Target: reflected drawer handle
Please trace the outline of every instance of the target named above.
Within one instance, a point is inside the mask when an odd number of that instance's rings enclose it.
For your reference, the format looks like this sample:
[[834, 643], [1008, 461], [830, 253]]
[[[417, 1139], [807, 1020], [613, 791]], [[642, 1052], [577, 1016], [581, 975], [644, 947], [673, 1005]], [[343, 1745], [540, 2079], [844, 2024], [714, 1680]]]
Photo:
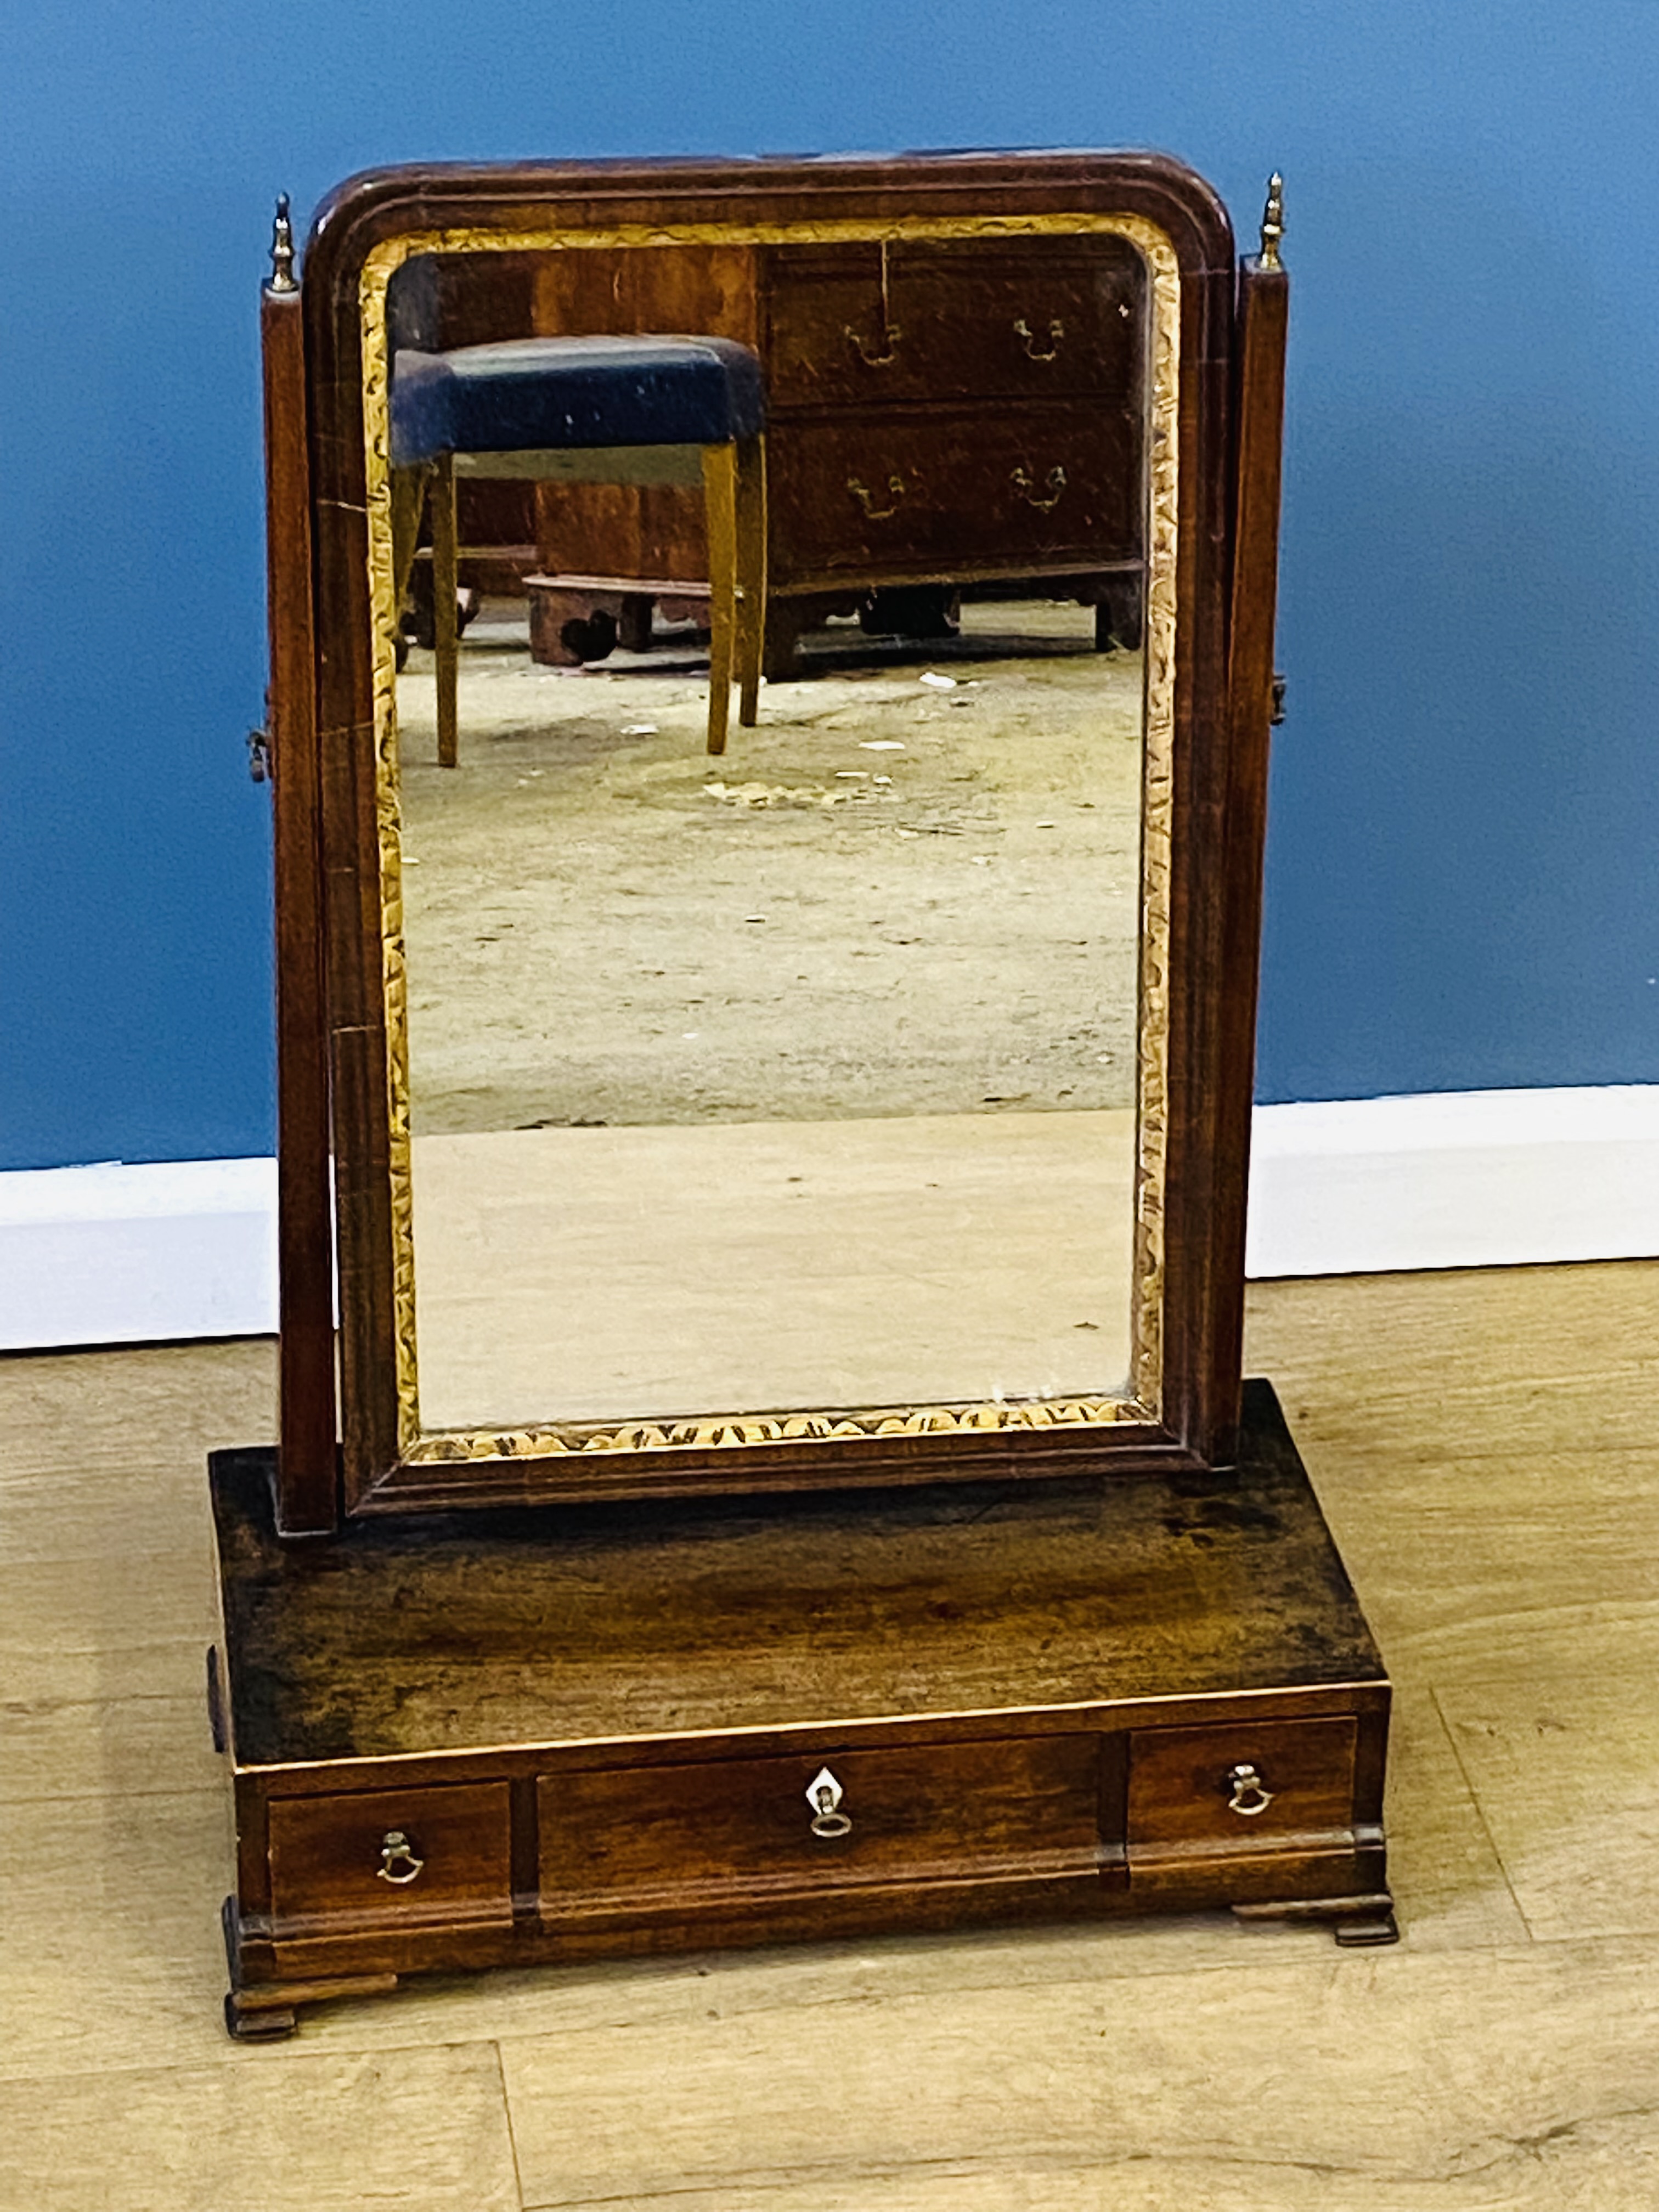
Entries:
[[881, 341], [886, 349], [881, 352], [872, 352], [857, 329], [851, 325], [845, 326], [845, 334], [855, 353], [870, 368], [890, 366], [896, 357], [898, 343], [902, 334], [899, 326], [884, 323]]
[[1011, 471], [1011, 482], [1028, 505], [1042, 512], [1050, 511], [1056, 506], [1066, 488], [1067, 480], [1063, 468], [1058, 465], [1049, 471], [1046, 482], [1051, 495], [1044, 499], [1037, 495], [1034, 480], [1023, 466]]
[[848, 491], [860, 502], [867, 519], [885, 520], [895, 514], [905, 494], [906, 485], [898, 475], [891, 475], [888, 480], [886, 490], [893, 504], [879, 508], [873, 502], [879, 495], [872, 492], [855, 477], [848, 477], [847, 484]]
[[1231, 1794], [1227, 1801], [1229, 1809], [1244, 1817], [1254, 1817], [1265, 1811], [1275, 1795], [1266, 1788], [1253, 1764], [1239, 1764], [1230, 1770], [1227, 1778], [1231, 1786]]
[[1014, 332], [1023, 340], [1026, 354], [1033, 362], [1048, 362], [1055, 359], [1059, 350], [1059, 342], [1065, 335], [1064, 322], [1058, 319], [1052, 319], [1048, 326], [1049, 348], [1046, 350], [1039, 350], [1035, 336], [1029, 325], [1024, 319], [1018, 319], [1013, 325]]
[[853, 1824], [850, 1818], [838, 1810], [843, 1794], [842, 1787], [827, 1767], [821, 1769], [804, 1793], [815, 1814], [811, 1823], [811, 1832], [820, 1838], [836, 1838], [849, 1833]]
[[[398, 1886], [404, 1886], [413, 1881], [422, 1870], [425, 1862], [415, 1854], [404, 1832], [394, 1831], [385, 1834], [380, 1856], [383, 1863], [376, 1871], [378, 1877]], [[394, 1872], [393, 1868], [400, 1865], [407, 1870]]]

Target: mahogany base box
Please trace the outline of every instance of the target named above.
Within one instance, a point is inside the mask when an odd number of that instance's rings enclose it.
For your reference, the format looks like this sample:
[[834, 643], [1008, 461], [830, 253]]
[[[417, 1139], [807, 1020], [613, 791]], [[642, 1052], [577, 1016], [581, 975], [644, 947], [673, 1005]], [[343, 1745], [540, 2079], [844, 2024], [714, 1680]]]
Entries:
[[1127, 1476], [359, 1519], [330, 1541], [279, 1541], [271, 1510], [274, 1450], [226, 1450], [211, 1457], [223, 1636], [209, 1659], [216, 1735], [234, 1771], [239, 1866], [224, 1918], [232, 1972], [226, 2020], [238, 2037], [286, 2034], [310, 2001], [388, 1992], [406, 1975], [647, 1952], [1076, 1916], [1205, 1909], [1330, 1921], [1340, 1942], [1393, 1941], [1382, 1815], [1390, 1686], [1271, 1387], [1248, 1382], [1237, 1467], [1199, 1476]]

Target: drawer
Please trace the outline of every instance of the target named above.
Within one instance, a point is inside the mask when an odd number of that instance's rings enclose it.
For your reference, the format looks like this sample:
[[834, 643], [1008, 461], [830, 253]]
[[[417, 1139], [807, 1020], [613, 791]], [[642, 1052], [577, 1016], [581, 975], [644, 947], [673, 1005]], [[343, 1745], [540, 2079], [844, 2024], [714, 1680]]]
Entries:
[[1118, 409], [1024, 409], [994, 421], [967, 409], [921, 415], [872, 413], [858, 420], [779, 425], [768, 442], [769, 503], [775, 565], [792, 577], [844, 575], [865, 579], [921, 572], [945, 578], [1132, 561], [1141, 556], [1143, 501], [1140, 427]]
[[884, 319], [881, 248], [874, 242], [826, 251], [781, 251], [771, 258], [766, 369], [772, 408], [869, 406], [910, 401], [1109, 393], [1139, 413], [1144, 386], [1146, 279], [1139, 255], [1121, 239], [1023, 241], [1018, 252], [978, 243], [889, 246]]
[[1357, 1729], [1353, 1718], [1230, 1723], [1196, 1728], [1136, 1731], [1131, 1737], [1127, 1834], [1131, 1858], [1164, 1858], [1197, 1852], [1247, 1852], [1267, 1847], [1331, 1848], [1352, 1842]]
[[269, 1851], [272, 1915], [279, 1935], [321, 1934], [344, 1928], [415, 1926], [435, 1922], [512, 1924], [509, 1785], [504, 1782], [275, 1801], [269, 1807]]
[[[550, 1919], [611, 1910], [660, 1908], [874, 1885], [1094, 1875], [1100, 1867], [1100, 1738], [1092, 1735], [1065, 1735], [1012, 1741], [848, 1751], [833, 1746], [797, 1756], [547, 1776], [539, 1781], [543, 1917]], [[826, 1773], [840, 1796], [817, 1834], [808, 1788]]]

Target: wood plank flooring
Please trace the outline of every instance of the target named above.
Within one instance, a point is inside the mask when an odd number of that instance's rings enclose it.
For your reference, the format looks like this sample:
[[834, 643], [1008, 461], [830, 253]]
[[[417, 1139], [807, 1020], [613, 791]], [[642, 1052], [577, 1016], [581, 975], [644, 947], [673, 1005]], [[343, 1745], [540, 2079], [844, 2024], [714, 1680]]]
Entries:
[[1251, 1292], [1249, 1369], [1273, 1376], [1400, 1690], [1389, 1813], [1404, 1942], [1391, 1952], [1341, 1954], [1317, 1930], [1196, 1918], [848, 1943], [434, 1982], [385, 2001], [319, 2008], [289, 2045], [239, 2048], [222, 2036], [217, 1903], [228, 1885], [228, 1812], [199, 1690], [212, 1601], [204, 1453], [271, 1436], [274, 1353], [263, 1341], [0, 1360], [0, 2212], [271, 2212], [370, 2204], [409, 2212], [664, 2207], [690, 2212], [1622, 2212], [1659, 2199], [1659, 1264], [1267, 1284]]

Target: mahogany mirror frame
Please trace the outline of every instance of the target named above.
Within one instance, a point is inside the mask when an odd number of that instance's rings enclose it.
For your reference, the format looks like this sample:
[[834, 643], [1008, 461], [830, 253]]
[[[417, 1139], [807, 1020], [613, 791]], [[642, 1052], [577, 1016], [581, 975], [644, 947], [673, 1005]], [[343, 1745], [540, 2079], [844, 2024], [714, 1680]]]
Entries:
[[[1286, 284], [1270, 228], [1261, 256], [1236, 264], [1231, 224], [1213, 190], [1183, 165], [1153, 154], [1083, 153], [392, 168], [349, 179], [319, 212], [297, 283], [284, 247], [263, 295], [277, 967], [281, 1426], [276, 1517], [284, 1534], [323, 1534], [354, 1515], [592, 1499], [1225, 1467], [1233, 1451], [1240, 1395], [1244, 1239], [1276, 577]], [[714, 1441], [440, 1460], [410, 1456], [400, 1441], [388, 1047], [375, 746], [376, 673], [365, 434], [364, 279], [401, 241], [599, 236], [670, 243], [690, 232], [751, 242], [839, 224], [878, 237], [967, 214], [1007, 234], [1064, 218], [1126, 218], [1167, 240], [1179, 278], [1174, 652], [1170, 765], [1164, 1088], [1156, 1389], [1143, 1411], [1097, 1424], [967, 1426]]]

